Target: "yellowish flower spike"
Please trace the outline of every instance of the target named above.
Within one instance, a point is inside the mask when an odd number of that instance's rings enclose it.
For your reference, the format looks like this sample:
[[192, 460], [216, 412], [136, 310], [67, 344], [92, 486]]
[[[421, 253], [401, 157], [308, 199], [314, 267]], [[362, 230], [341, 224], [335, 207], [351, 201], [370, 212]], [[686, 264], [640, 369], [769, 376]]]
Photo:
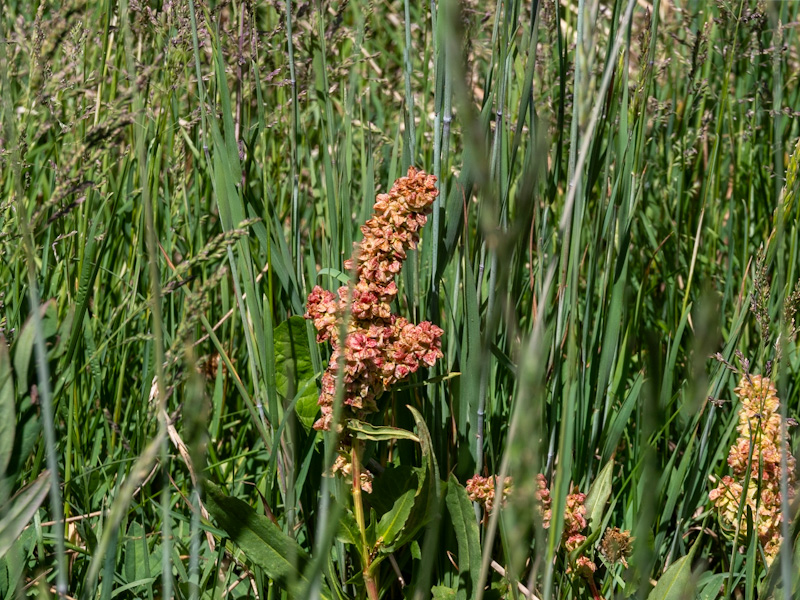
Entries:
[[774, 383], [766, 377], [746, 374], [741, 379], [735, 391], [741, 402], [737, 429], [739, 436], [729, 450], [728, 461], [732, 474], [723, 477], [709, 495], [709, 499], [713, 502], [723, 524], [734, 530], [737, 526], [737, 517], [741, 503], [745, 503], [738, 526], [743, 534], [747, 529], [747, 507], [752, 512], [756, 532], [763, 547], [767, 563], [771, 563], [779, 551], [781, 540], [780, 528], [783, 516], [781, 512], [781, 452], [784, 447], [787, 454], [787, 476], [790, 494], [794, 494], [795, 478], [795, 459], [789, 451], [787, 434], [781, 432], [782, 419], [779, 413], [780, 403]]

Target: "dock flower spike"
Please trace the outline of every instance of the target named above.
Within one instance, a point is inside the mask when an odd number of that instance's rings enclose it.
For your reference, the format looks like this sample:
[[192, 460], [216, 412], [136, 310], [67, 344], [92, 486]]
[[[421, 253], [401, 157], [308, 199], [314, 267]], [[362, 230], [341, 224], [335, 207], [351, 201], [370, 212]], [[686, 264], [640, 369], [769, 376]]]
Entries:
[[[789, 497], [790, 501], [794, 499], [796, 482], [795, 475], [795, 459], [789, 450], [788, 439], [780, 412], [780, 402], [774, 382], [760, 375], [745, 374], [734, 391], [741, 401], [737, 429], [739, 436], [729, 450], [728, 463], [732, 474], [723, 477], [709, 494], [709, 498], [717, 510], [723, 526], [735, 531], [741, 503], [750, 508], [756, 532], [763, 547], [767, 564], [771, 563], [777, 555], [781, 544], [782, 501], [781, 490], [781, 452], [785, 449]], [[747, 532], [747, 510], [742, 510], [738, 525], [740, 532]]]
[[[354, 287], [341, 286], [335, 294], [316, 285], [309, 295], [305, 317], [312, 320], [317, 330], [317, 342], [331, 341], [333, 351], [327, 368], [322, 378], [322, 389], [318, 402], [323, 416], [314, 423], [314, 429], [329, 430], [331, 425], [337, 377], [343, 376], [345, 409], [351, 417], [360, 418], [377, 410], [376, 400], [385, 391], [423, 366], [431, 367], [442, 355], [440, 340], [443, 330], [428, 321], [416, 325], [391, 312], [391, 304], [399, 293], [395, 280], [410, 249], [415, 249], [419, 240], [419, 231], [425, 224], [433, 202], [438, 194], [435, 177], [410, 166], [407, 176], [397, 180], [388, 193], [377, 195], [373, 215], [361, 228], [363, 239], [355, 245], [353, 258], [345, 261], [345, 267], [357, 274]], [[339, 340], [341, 324], [349, 308], [345, 341]], [[343, 370], [340, 374], [340, 360], [343, 356]]]

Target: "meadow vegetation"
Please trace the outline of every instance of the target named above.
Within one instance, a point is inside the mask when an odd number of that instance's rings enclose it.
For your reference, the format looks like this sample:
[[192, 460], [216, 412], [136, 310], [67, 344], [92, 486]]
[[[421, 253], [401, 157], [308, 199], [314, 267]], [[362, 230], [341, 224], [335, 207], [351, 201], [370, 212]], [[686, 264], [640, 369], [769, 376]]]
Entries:
[[796, 314], [800, 304], [800, 2], [757, 0], [338, 0], [66, 0], [0, 1], [0, 598], [399, 598], [420, 599], [543, 598], [791, 598], [800, 596], [800, 550], [796, 466], [800, 382]]

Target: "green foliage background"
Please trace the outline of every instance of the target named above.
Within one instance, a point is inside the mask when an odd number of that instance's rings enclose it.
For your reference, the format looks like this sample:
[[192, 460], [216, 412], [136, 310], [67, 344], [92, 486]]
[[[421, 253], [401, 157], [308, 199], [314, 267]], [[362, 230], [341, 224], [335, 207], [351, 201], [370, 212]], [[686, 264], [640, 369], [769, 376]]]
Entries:
[[[0, 144], [0, 472], [0, 589], [5, 597], [53, 593], [60, 583], [71, 597], [295, 597], [316, 592], [354, 594], [358, 561], [331, 532], [349, 502], [348, 490], [322, 476], [334, 442], [313, 434], [316, 386], [330, 350], [315, 343], [312, 326], [299, 321], [309, 289], [318, 283], [332, 290], [376, 196], [413, 165], [437, 175], [441, 192], [418, 249], [403, 268], [397, 310], [416, 322], [429, 319], [444, 328], [444, 359], [409, 385], [386, 396], [375, 422], [415, 430], [410, 405], [421, 413], [444, 488], [413, 543], [398, 548], [380, 573], [385, 597], [477, 597], [518, 597], [517, 579], [543, 598], [587, 597], [557, 549], [563, 503], [573, 484], [586, 492], [607, 464], [608, 499], [597, 508], [597, 521], [634, 532], [631, 568], [601, 566], [596, 578], [604, 596], [646, 596], [670, 564], [675, 566], [654, 597], [769, 596], [756, 545], [722, 536], [708, 502], [709, 478], [723, 474], [736, 420], [735, 375], [714, 354], [742, 368], [738, 350], [754, 372], [773, 372], [788, 416], [799, 413], [798, 352], [783, 311], [799, 277], [797, 153], [799, 97], [798, 2], [632, 0], [365, 2], [1, 1], [0, 82], [3, 106]], [[310, 587], [278, 586], [208, 519], [197, 492], [204, 477], [271, 518], [304, 564]], [[471, 476], [502, 471], [514, 478], [514, 490], [500, 518], [482, 520], [476, 535], [457, 488]], [[389, 474], [373, 502], [381, 514], [398, 480], [425, 459], [411, 441], [369, 443], [368, 455]], [[533, 504], [537, 472], [552, 478], [554, 525], [544, 532]], [[787, 518], [791, 540], [772, 572], [784, 587], [791, 585], [794, 522]], [[54, 521], [62, 512], [69, 519], [63, 537]], [[59, 493], [44, 494], [57, 474]], [[19, 503], [8, 500], [31, 482]]]

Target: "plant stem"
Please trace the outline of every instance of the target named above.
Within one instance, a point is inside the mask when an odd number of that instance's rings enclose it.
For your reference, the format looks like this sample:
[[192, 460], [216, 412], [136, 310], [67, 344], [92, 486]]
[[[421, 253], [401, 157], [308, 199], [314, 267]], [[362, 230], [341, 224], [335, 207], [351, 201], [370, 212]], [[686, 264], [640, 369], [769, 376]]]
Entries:
[[362, 573], [369, 600], [379, 600], [377, 577], [371, 571], [371, 550], [367, 541], [366, 534], [366, 529], [361, 489], [361, 472], [360, 457], [361, 449], [359, 439], [353, 439], [351, 451], [352, 479], [352, 489], [355, 517], [360, 532], [362, 547], [362, 561], [363, 571]]

